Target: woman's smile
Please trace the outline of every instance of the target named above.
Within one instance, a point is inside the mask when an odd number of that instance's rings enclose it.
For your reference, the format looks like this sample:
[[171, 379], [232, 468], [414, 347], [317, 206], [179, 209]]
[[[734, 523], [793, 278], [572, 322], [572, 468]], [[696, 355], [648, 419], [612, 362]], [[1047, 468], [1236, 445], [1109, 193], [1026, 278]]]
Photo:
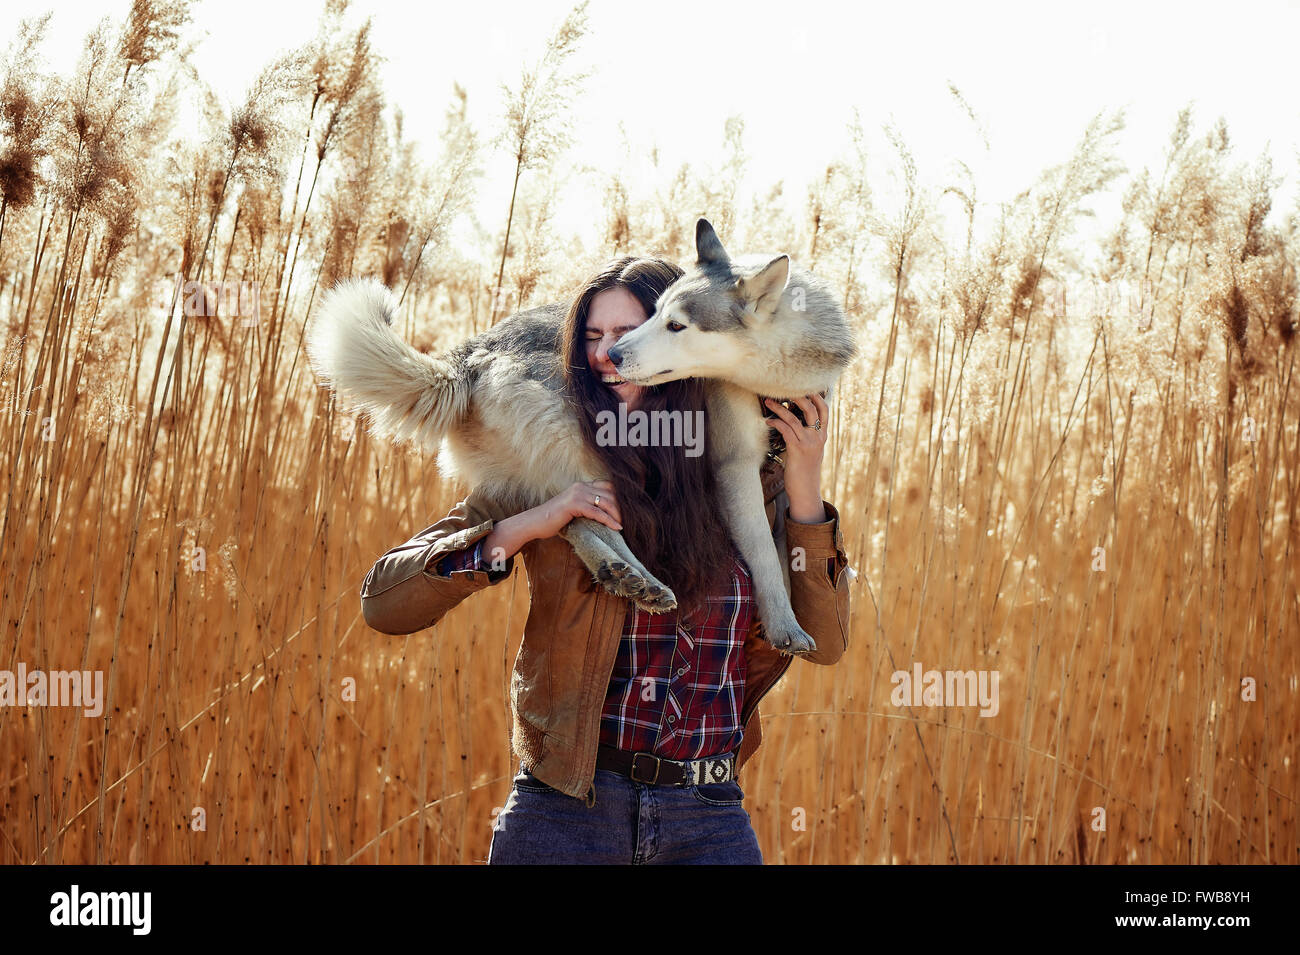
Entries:
[[615, 395], [632, 410], [639, 404], [645, 390], [643, 386], [632, 383], [620, 375], [609, 358], [608, 352], [625, 333], [637, 327], [646, 320], [645, 310], [634, 296], [625, 289], [616, 287], [602, 291], [592, 299], [585, 331], [588, 364], [593, 374]]

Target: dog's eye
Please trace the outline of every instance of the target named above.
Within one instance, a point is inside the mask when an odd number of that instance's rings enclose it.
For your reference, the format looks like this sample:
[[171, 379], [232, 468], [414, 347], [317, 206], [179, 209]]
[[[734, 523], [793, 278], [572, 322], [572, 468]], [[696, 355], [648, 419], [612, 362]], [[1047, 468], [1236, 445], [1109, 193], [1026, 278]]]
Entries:
[[674, 320], [670, 320], [666, 326], [671, 332], [678, 332], [684, 330], [686, 326]]

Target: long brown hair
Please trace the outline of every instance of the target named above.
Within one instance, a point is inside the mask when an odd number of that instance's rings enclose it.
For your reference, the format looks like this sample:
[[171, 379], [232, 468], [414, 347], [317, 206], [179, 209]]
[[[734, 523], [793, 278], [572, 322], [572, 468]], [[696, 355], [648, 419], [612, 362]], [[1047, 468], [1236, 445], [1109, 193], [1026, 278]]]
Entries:
[[[734, 546], [719, 516], [715, 479], [706, 453], [688, 457], [683, 446], [604, 444], [597, 443], [597, 415], [604, 410], [617, 415], [619, 398], [600, 382], [587, 363], [585, 335], [590, 304], [598, 293], [618, 286], [633, 294], [649, 317], [660, 294], [684, 272], [663, 259], [626, 256], [610, 262], [581, 288], [567, 314], [560, 340], [567, 395], [576, 407], [587, 445], [607, 464], [615, 490], [626, 542], [648, 570], [674, 591], [682, 616], [704, 612], [704, 594], [717, 591], [728, 579]], [[697, 411], [706, 410], [704, 382], [698, 378], [688, 378], [645, 388], [639, 411], [679, 411], [695, 420]]]

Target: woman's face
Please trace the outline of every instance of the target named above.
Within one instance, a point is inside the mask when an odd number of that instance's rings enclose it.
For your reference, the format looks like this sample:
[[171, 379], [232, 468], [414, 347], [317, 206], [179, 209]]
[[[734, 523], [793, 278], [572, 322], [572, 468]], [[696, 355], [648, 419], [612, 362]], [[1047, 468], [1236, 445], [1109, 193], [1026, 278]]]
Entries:
[[638, 406], [645, 392], [644, 388], [623, 380], [608, 357], [608, 352], [623, 335], [646, 321], [648, 316], [635, 296], [624, 288], [614, 287], [597, 293], [591, 301], [584, 333], [588, 366], [605, 387], [632, 410]]

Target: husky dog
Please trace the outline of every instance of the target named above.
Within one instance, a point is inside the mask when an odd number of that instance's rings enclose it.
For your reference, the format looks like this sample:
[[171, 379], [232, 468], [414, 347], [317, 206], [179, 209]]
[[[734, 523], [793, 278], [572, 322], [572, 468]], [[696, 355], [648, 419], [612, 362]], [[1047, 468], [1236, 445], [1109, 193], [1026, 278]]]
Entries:
[[777, 553], [764, 512], [764, 500], [758, 472], [769, 446], [769, 429], [756, 396], [790, 399], [818, 392], [827, 396], [857, 351], [846, 318], [827, 286], [804, 270], [793, 267], [787, 255], [729, 257], [708, 220], [699, 219], [696, 231], [697, 263], [661, 295], [651, 318], [619, 339], [608, 355], [622, 377], [635, 384], [649, 386], [688, 377], [708, 378], [707, 407], [710, 463], [717, 477], [724, 520], [753, 575], [759, 616], [767, 639], [775, 647], [797, 653], [815, 649], [813, 639], [799, 627], [789, 601], [788, 567]]
[[[584, 443], [575, 411], [564, 397], [559, 340], [568, 302], [523, 311], [436, 357], [418, 352], [392, 332], [393, 299], [379, 282], [354, 280], [337, 285], [326, 297], [308, 334], [307, 351], [317, 375], [372, 419], [371, 433], [397, 441], [410, 440], [438, 455], [439, 469], [464, 479], [509, 512], [533, 508], [577, 482], [609, 479], [603, 463]], [[813, 639], [799, 627], [789, 603], [788, 574], [766, 522], [759, 470], [770, 443], [758, 395], [787, 399], [830, 390], [856, 351], [843, 313], [824, 284], [791, 265], [787, 256], [730, 259], [707, 220], [697, 222], [697, 264], [662, 294], [653, 315], [611, 349], [610, 357], [626, 380], [650, 385], [686, 377], [707, 377], [708, 444], [727, 525], [755, 580], [757, 604], [765, 638], [777, 649], [799, 654], [816, 648]], [[676, 608], [675, 595], [636, 559], [619, 533], [599, 522], [578, 516], [560, 532], [606, 590], [657, 614]]]

